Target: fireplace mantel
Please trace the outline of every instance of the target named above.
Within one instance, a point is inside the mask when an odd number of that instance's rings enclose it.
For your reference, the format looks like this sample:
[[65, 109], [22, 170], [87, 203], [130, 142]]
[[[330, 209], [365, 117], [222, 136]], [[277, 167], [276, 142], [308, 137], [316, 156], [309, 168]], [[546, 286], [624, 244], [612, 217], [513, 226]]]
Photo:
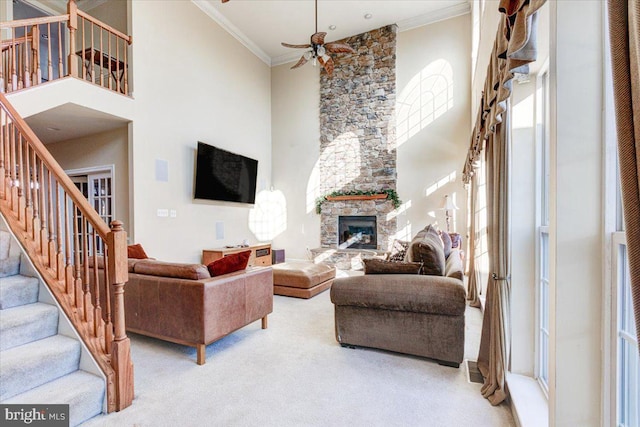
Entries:
[[383, 194], [363, 195], [350, 195], [330, 196], [326, 196], [326, 201], [333, 201], [356, 200], [369, 200], [386, 199], [388, 194], [384, 193]]

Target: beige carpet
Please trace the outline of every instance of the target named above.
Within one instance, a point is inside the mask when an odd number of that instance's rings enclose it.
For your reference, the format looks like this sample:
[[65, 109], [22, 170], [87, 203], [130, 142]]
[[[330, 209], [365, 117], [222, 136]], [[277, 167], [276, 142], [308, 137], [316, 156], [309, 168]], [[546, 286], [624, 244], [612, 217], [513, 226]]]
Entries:
[[[429, 360], [369, 349], [348, 349], [340, 347], [334, 337], [333, 306], [326, 291], [312, 299], [306, 300], [278, 296], [274, 297], [274, 311], [269, 318], [269, 329], [261, 330], [258, 321], [207, 347], [205, 366], [195, 364], [195, 349], [131, 334], [132, 350], [135, 367], [135, 399], [132, 406], [121, 412], [93, 418], [85, 426], [368, 426], [515, 426], [507, 405], [492, 407], [480, 394], [480, 385], [468, 383], [465, 363], [458, 369], [441, 366]], [[476, 359], [481, 315], [477, 309], [467, 308], [467, 358]]]

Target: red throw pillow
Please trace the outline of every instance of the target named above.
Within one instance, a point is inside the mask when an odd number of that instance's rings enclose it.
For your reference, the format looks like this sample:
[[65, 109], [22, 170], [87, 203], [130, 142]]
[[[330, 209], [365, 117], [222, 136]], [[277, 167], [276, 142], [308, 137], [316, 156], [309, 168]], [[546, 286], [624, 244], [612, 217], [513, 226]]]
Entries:
[[247, 250], [242, 252], [231, 254], [210, 263], [207, 267], [212, 277], [226, 274], [237, 271], [246, 269], [251, 254], [251, 250]]
[[135, 245], [130, 245], [127, 247], [128, 253], [128, 258], [139, 259], [147, 259], [148, 257], [146, 253], [140, 244], [133, 244]]

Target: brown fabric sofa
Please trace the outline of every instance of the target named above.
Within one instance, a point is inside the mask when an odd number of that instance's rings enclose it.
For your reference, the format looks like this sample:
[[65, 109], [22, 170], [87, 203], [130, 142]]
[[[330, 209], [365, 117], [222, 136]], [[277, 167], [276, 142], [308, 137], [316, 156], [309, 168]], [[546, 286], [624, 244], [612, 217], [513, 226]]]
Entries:
[[197, 348], [197, 364], [205, 364], [205, 346], [257, 320], [262, 318], [262, 329], [267, 328], [267, 315], [273, 311], [273, 282], [271, 267], [256, 267], [211, 278], [206, 266], [197, 264], [176, 264], [150, 260], [135, 260], [129, 259], [129, 280], [125, 287], [125, 311], [127, 330], [133, 332]]
[[462, 261], [458, 250], [454, 249], [447, 258], [444, 276], [412, 274], [381, 274], [345, 277], [336, 279], [331, 289], [331, 300], [335, 306], [335, 331], [337, 341], [344, 346], [358, 346], [375, 348], [436, 359], [440, 364], [456, 367], [464, 360], [464, 342], [466, 295], [463, 283]]

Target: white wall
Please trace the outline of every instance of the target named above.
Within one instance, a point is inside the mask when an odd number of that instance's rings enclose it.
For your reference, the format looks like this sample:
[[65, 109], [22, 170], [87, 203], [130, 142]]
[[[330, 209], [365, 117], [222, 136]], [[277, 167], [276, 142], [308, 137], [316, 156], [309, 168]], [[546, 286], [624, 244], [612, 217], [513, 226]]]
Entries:
[[273, 164], [273, 188], [282, 191], [285, 196], [287, 205], [287, 229], [273, 240], [274, 247], [285, 248], [286, 258], [307, 259], [307, 248], [317, 248], [320, 244], [320, 217], [315, 211], [315, 199], [320, 196], [318, 184], [319, 173], [318, 162], [320, 149], [319, 114], [319, 68], [309, 65], [293, 70], [289, 69], [293, 64], [285, 64], [272, 68], [272, 142]]
[[[398, 218], [398, 238], [410, 240], [413, 235], [430, 223], [437, 223], [441, 229], [445, 229], [445, 213], [440, 210], [446, 194], [453, 198], [460, 209], [456, 211], [450, 229], [466, 237], [467, 199], [461, 178], [461, 172], [469, 145], [471, 124], [469, 116], [471, 28], [470, 14], [468, 14], [397, 34], [397, 98], [396, 119], [398, 194], [405, 204]], [[413, 119], [419, 114], [421, 119], [415, 128]], [[400, 107], [404, 104], [410, 104], [414, 107], [409, 110]], [[441, 84], [444, 80], [448, 84], [444, 91]], [[409, 127], [405, 126], [407, 119], [411, 123]]]
[[123, 127], [110, 131], [81, 138], [46, 145], [46, 147], [65, 171], [100, 166], [114, 166], [115, 219], [123, 221], [125, 230], [129, 230], [130, 219], [129, 198], [128, 136], [127, 125]]
[[[201, 141], [259, 160], [258, 189], [270, 187], [271, 159], [270, 69], [192, 3], [183, 1], [163, 1], [160, 7], [158, 2], [136, 1], [131, 3], [134, 74], [136, 115], [132, 126], [133, 201], [135, 241], [142, 244], [151, 256], [172, 261], [199, 261], [202, 249], [240, 243], [244, 239], [256, 241], [248, 226], [250, 206], [218, 202], [197, 201], [193, 199], [195, 156], [197, 142]], [[168, 183], [155, 180], [155, 159], [167, 160], [169, 175]], [[156, 216], [157, 209], [171, 209], [177, 212], [177, 218], [163, 218]], [[224, 239], [216, 240], [216, 222], [224, 222]]]
[[[399, 196], [406, 204], [398, 218], [399, 238], [409, 238], [428, 223], [436, 222], [444, 228], [444, 212], [435, 210], [441, 206], [445, 193], [455, 197], [460, 210], [456, 211], [456, 231], [466, 235], [466, 198], [460, 175], [468, 147], [470, 123], [469, 115], [471, 29], [470, 16], [466, 15], [397, 34], [397, 99], [404, 95], [407, 103], [413, 94], [426, 101], [432, 93], [434, 76], [445, 73], [449, 82], [452, 96], [444, 104], [436, 99], [435, 103], [444, 109], [433, 115], [425, 114], [424, 126], [416, 134], [404, 132], [404, 139], [398, 150], [397, 164]], [[308, 66], [295, 70], [290, 70], [291, 63], [272, 68], [272, 109], [273, 181], [275, 189], [283, 191], [287, 200], [287, 230], [274, 239], [274, 246], [285, 248], [287, 258], [306, 258], [306, 249], [320, 246], [320, 220], [314, 209], [314, 199], [319, 196], [314, 168], [319, 157], [319, 85], [318, 70]], [[429, 86], [422, 91], [411, 85], [424, 76]], [[441, 181], [442, 186], [436, 188], [439, 180], [453, 175], [456, 179], [451, 182]], [[451, 72], [443, 71], [442, 64], [449, 64]], [[429, 187], [434, 191], [430, 196], [425, 196]]]

